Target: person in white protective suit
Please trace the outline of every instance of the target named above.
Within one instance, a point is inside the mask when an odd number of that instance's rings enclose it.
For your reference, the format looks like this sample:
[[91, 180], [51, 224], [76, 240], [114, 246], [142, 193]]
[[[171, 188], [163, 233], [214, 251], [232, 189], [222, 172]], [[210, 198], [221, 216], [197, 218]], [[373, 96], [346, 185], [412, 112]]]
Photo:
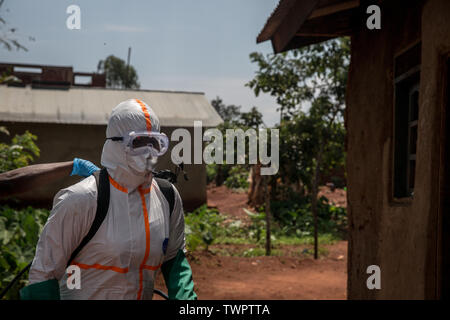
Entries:
[[[110, 185], [110, 200], [107, 215], [95, 235], [74, 258], [71, 264], [80, 267], [80, 289], [68, 289], [66, 267], [72, 253], [89, 230], [95, 217], [97, 202], [97, 189], [95, 178], [91, 176], [57, 193], [54, 199], [53, 208], [37, 244], [36, 252], [29, 274], [29, 285], [21, 290], [21, 299], [152, 299], [156, 271], [161, 269], [167, 286], [169, 299], [198, 299], [193, 289], [192, 271], [185, 256], [184, 218], [181, 197], [174, 186], [175, 200], [172, 215], [169, 211], [169, 205], [156, 182], [152, 177], [152, 171], [158, 157], [168, 149], [168, 138], [161, 132], [158, 118], [147, 104], [137, 99], [131, 99], [121, 103], [113, 109], [106, 130], [106, 138], [101, 157], [101, 164], [108, 170]], [[152, 141], [151, 145], [145, 141]]]

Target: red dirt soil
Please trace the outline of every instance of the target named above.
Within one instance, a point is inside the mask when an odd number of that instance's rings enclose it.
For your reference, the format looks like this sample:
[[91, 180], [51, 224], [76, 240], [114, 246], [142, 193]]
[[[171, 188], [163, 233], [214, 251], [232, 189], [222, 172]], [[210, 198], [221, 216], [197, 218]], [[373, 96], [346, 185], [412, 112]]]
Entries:
[[332, 203], [336, 206], [341, 207], [347, 207], [347, 203], [346, 192], [344, 189], [336, 189], [332, 190], [328, 187], [326, 186], [323, 186], [319, 187], [319, 192], [318, 197], [324, 196]]
[[243, 221], [250, 221], [248, 215], [244, 212], [243, 207], [252, 211], [254, 210], [247, 205], [247, 193], [235, 192], [229, 189], [224, 185], [217, 187], [210, 184], [207, 188], [207, 206], [211, 208], [217, 208], [220, 212], [236, 219], [239, 219]]
[[[312, 246], [283, 246], [284, 256], [255, 257], [223, 256], [200, 250], [189, 254], [188, 258], [192, 267], [196, 293], [199, 299], [230, 299], [234, 300], [243, 299], [256, 299], [260, 300], [273, 299], [279, 300], [288, 299], [346, 299], [346, 287], [347, 275], [346, 271], [347, 251], [347, 241], [340, 241], [335, 244], [324, 246], [329, 254], [315, 261], [310, 255], [299, 254], [302, 250]], [[249, 219], [242, 208], [247, 208], [246, 201], [247, 197], [246, 193], [235, 193], [223, 187], [208, 187], [208, 205], [218, 208], [220, 212], [242, 220]], [[155, 287], [166, 291], [162, 275], [158, 275]], [[227, 245], [215, 245], [210, 250], [227, 248]], [[343, 204], [340, 194], [335, 201]], [[155, 294], [154, 299], [160, 299]], [[244, 247], [238, 245], [230, 247]]]

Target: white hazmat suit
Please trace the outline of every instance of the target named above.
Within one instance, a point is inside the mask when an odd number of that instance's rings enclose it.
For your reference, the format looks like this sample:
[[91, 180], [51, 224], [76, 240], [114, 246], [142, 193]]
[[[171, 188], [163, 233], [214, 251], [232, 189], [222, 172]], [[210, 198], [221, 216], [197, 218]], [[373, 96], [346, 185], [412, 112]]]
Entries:
[[[126, 153], [123, 143], [106, 139], [101, 158], [101, 164], [108, 169], [110, 184], [110, 197], [109, 208], [105, 219], [95, 235], [80, 252], [70, 264], [80, 267], [80, 289], [69, 289], [67, 282], [66, 264], [72, 253], [88, 232], [95, 216], [97, 203], [97, 189], [95, 178], [91, 176], [57, 193], [54, 199], [53, 208], [37, 244], [36, 253], [29, 273], [30, 287], [56, 279], [59, 284], [60, 299], [152, 299], [156, 271], [167, 262], [177, 261], [186, 268], [177, 270], [178, 266], [170, 266], [164, 275], [171, 298], [194, 299], [192, 276], [184, 254], [185, 250], [184, 219], [182, 204], [178, 191], [174, 188], [175, 194], [174, 210], [170, 215], [168, 203], [151, 173], [156, 160], [147, 155], [132, 156]], [[148, 105], [137, 99], [131, 99], [121, 103], [112, 110], [106, 132], [107, 137], [123, 136], [132, 131], [160, 132], [159, 120]], [[170, 278], [178, 278], [178, 272], [184, 276], [184, 288], [179, 288], [179, 284], [173, 284], [169, 287]]]

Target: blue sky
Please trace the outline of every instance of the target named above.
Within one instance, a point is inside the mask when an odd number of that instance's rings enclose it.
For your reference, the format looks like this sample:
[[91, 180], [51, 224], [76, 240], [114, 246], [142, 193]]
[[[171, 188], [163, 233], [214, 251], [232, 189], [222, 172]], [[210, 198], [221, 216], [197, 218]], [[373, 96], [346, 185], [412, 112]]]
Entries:
[[[0, 62], [15, 62], [73, 66], [75, 71], [92, 72], [96, 70], [98, 61], [111, 54], [126, 60], [128, 47], [132, 47], [131, 64], [137, 69], [142, 89], [151, 89], [197, 91], [204, 92], [209, 100], [218, 95], [228, 104], [241, 105], [243, 110], [247, 110], [255, 104], [263, 114], [265, 123], [271, 127], [279, 118], [273, 97], [266, 95], [256, 98], [251, 90], [243, 85], [253, 77], [256, 67], [249, 61], [249, 54], [254, 51], [268, 53], [273, 51], [269, 42], [257, 45], [256, 38], [270, 14], [277, 4], [277, 0], [139, 0], [120, 1], [116, 0], [39, 0], [6, 0], [2, 10], [2, 17], [7, 21], [9, 26], [17, 28], [18, 38], [29, 50], [28, 52], [14, 50], [9, 52], [0, 47]], [[66, 8], [72, 4], [78, 5], [81, 10], [81, 30], [69, 30], [66, 26], [67, 15]], [[35, 41], [29, 42], [27, 36], [35, 37]]]

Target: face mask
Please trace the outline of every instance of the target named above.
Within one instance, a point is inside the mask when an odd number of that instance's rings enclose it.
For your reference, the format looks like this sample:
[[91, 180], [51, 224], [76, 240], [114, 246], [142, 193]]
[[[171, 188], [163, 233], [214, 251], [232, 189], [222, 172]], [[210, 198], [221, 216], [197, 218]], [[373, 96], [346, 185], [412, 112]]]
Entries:
[[126, 156], [127, 165], [132, 173], [138, 176], [146, 176], [150, 174], [154, 169], [157, 163], [157, 158], [153, 157], [149, 154], [145, 154], [136, 156], [131, 155], [127, 153]]

